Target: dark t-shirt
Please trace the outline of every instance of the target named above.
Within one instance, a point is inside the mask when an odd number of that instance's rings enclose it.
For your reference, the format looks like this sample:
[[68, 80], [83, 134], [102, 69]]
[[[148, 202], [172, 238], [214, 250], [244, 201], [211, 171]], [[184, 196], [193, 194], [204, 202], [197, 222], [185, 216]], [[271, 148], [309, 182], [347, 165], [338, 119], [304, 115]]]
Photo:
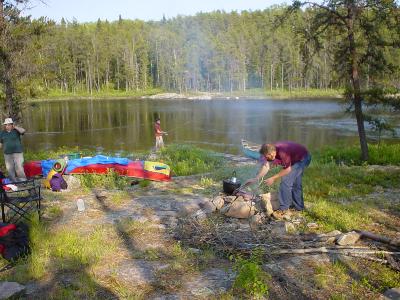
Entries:
[[292, 165], [304, 159], [308, 155], [308, 150], [302, 145], [293, 142], [285, 141], [277, 142], [274, 144], [276, 148], [276, 155], [275, 160], [271, 163], [275, 165], [281, 165], [283, 168], [287, 168]]
[[22, 153], [23, 149], [20, 137], [21, 134], [15, 129], [12, 129], [9, 133], [5, 130], [4, 130], [0, 132], [0, 141], [3, 145], [3, 150], [4, 154]]

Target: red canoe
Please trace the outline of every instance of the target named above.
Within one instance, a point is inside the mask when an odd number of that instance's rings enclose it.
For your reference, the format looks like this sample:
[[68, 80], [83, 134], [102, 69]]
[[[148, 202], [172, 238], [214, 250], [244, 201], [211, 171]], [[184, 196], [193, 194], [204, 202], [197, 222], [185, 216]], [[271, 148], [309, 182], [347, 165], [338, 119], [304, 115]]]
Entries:
[[[73, 170], [68, 172], [68, 174], [104, 174], [108, 173], [110, 169], [114, 170], [117, 173], [122, 176], [159, 181], [170, 181], [171, 177], [170, 172], [157, 171], [157, 169], [152, 170], [149, 168], [146, 169], [145, 162], [141, 161], [130, 161], [128, 165], [114, 164], [91, 164], [86, 166], [78, 167], [74, 168]], [[24, 166], [25, 173], [27, 177], [33, 177], [42, 175], [41, 161], [31, 161], [25, 163]]]

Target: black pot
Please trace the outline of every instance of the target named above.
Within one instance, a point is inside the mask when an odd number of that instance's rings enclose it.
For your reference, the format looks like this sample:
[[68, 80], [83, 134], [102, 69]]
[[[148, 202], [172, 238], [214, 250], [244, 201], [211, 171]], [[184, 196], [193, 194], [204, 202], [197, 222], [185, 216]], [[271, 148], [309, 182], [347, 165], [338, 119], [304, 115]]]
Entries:
[[240, 181], [236, 181], [235, 183], [230, 180], [232, 179], [226, 179], [224, 180], [223, 181], [223, 189], [224, 193], [229, 194], [227, 195], [232, 195], [233, 192], [241, 186], [241, 185]]

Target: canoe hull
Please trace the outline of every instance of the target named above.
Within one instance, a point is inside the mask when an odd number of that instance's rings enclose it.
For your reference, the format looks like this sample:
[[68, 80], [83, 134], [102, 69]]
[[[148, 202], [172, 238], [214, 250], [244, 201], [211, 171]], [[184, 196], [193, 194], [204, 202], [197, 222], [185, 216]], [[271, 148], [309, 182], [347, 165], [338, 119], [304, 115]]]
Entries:
[[242, 139], [241, 142], [242, 152], [243, 150], [244, 155], [248, 157], [256, 160], [260, 160], [261, 156], [259, 152], [260, 146], [256, 144], [250, 143], [247, 141]]
[[[168, 165], [161, 163], [145, 161], [130, 161], [127, 165], [117, 164], [92, 164], [76, 167], [64, 174], [107, 174], [111, 170], [122, 176], [157, 181], [171, 181], [171, 173]], [[25, 163], [24, 166], [25, 173], [27, 177], [43, 176], [42, 161], [31, 161]]]

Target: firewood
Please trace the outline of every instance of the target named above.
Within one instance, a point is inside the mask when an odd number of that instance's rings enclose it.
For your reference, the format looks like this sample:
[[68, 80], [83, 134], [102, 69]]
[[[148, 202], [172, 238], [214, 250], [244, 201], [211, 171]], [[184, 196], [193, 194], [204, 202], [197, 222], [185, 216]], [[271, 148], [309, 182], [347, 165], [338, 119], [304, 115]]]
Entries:
[[400, 252], [380, 251], [374, 250], [370, 250], [363, 248], [355, 248], [351, 247], [345, 248], [333, 248], [322, 247], [318, 248], [296, 249], [283, 249], [275, 251], [274, 254], [297, 254], [320, 253], [343, 254], [349, 253], [362, 254], [374, 254], [378, 255], [381, 254], [396, 255], [400, 255]]
[[400, 247], [400, 240], [398, 239], [391, 239], [387, 237], [378, 235], [375, 234], [367, 231], [355, 230], [357, 232], [361, 234], [361, 238], [366, 238], [371, 239], [376, 241], [394, 246]]

